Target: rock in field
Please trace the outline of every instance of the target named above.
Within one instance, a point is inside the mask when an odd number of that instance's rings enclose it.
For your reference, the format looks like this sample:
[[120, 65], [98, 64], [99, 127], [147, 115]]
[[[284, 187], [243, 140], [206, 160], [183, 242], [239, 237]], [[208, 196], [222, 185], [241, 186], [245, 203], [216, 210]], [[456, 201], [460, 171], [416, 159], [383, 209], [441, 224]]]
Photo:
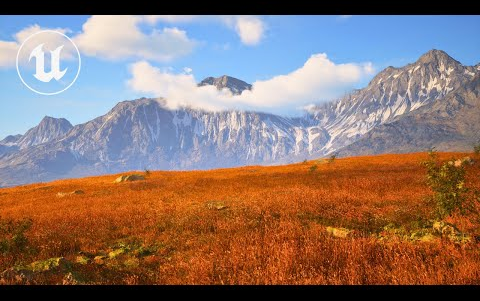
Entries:
[[68, 192], [58, 192], [56, 196], [60, 198], [74, 195], [79, 195], [84, 194], [84, 191], [82, 190], [74, 190], [76, 191]]
[[345, 228], [343, 228], [327, 227], [326, 232], [335, 237], [344, 238], [345, 238], [353, 231]]
[[114, 182], [114, 183], [118, 183], [125, 182], [134, 181], [145, 180], [145, 177], [142, 175], [137, 174], [134, 174], [130, 175], [123, 175], [117, 178]]

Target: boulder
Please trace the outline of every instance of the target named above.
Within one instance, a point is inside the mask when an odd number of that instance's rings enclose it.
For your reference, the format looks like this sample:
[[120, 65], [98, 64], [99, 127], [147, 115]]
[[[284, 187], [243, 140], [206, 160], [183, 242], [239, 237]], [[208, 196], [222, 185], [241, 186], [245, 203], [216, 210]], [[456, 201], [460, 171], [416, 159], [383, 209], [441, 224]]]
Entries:
[[77, 256], [75, 262], [79, 264], [84, 265], [88, 264], [90, 262], [90, 258], [87, 257], [82, 255], [78, 255], [80, 256]]
[[207, 203], [207, 208], [211, 210], [223, 210], [228, 208], [229, 207], [222, 202], [220, 201], [210, 201], [208, 202]]
[[435, 221], [432, 226], [434, 231], [435, 232], [439, 234], [443, 233], [442, 232], [443, 227], [447, 224], [446, 223], [442, 221]]
[[26, 267], [30, 269], [34, 272], [38, 272], [49, 271], [55, 269], [64, 269], [68, 267], [69, 263], [65, 258], [61, 257], [56, 257], [58, 258], [52, 258], [45, 260], [36, 261], [30, 264], [30, 265]]
[[345, 228], [343, 228], [327, 227], [326, 232], [335, 237], [344, 238], [345, 238], [353, 231]]
[[445, 237], [452, 241], [456, 243], [466, 243], [471, 241], [471, 237], [457, 229], [454, 225], [441, 221], [437, 221], [433, 223], [433, 229], [435, 233], [443, 237]]
[[134, 181], [145, 180], [145, 177], [142, 175], [137, 174], [134, 174], [130, 175], [123, 175], [117, 178], [114, 182], [114, 183], [118, 183], [125, 182]]
[[60, 198], [74, 195], [80, 195], [84, 194], [84, 191], [82, 190], [74, 190], [76, 191], [68, 192], [58, 192], [56, 196]]
[[422, 230], [415, 231], [411, 234], [410, 239], [414, 241], [427, 242], [432, 242], [436, 240], [436, 237], [432, 234], [427, 231], [422, 229]]
[[100, 255], [99, 256], [95, 256], [93, 260], [94, 262], [95, 263], [101, 265], [105, 264], [107, 257], [108, 256], [104, 256]]
[[121, 248], [114, 250], [108, 253], [108, 257], [111, 259], [117, 257], [117, 256], [122, 254], [125, 253], [125, 249]]

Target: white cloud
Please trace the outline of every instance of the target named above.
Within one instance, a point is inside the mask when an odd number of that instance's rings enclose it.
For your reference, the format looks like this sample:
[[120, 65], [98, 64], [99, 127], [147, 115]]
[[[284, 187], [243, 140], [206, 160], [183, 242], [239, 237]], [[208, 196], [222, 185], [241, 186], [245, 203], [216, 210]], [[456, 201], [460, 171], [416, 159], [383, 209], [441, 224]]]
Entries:
[[311, 113], [314, 113], [317, 107], [317, 105], [312, 103], [313, 104], [309, 104], [302, 106], [298, 107], [298, 109]]
[[262, 21], [257, 17], [246, 16], [242, 16], [237, 18], [235, 27], [237, 32], [240, 37], [242, 42], [247, 45], [257, 45], [263, 37], [264, 31], [264, 25]]
[[[0, 67], [5, 67], [9, 68], [15, 66], [17, 53], [20, 47], [25, 40], [34, 34], [44, 30], [51, 30], [66, 34], [70, 32], [70, 30], [66, 28], [43, 28], [35, 24], [36, 25], [29, 26], [25, 28], [13, 35], [13, 41], [0, 41]], [[53, 34], [51, 35], [44, 35], [32, 37], [22, 50], [23, 56], [28, 55], [35, 46], [41, 43], [44, 43], [44, 50], [54, 50], [60, 42], [63, 42], [63, 36]], [[67, 43], [61, 53], [63, 59], [73, 58], [75, 49]], [[29, 60], [24, 57], [19, 57], [20, 61], [25, 62]], [[38, 43], [34, 41], [38, 39]]]
[[[361, 64], [336, 64], [329, 60], [326, 54], [315, 54], [310, 57], [302, 67], [286, 75], [280, 75], [268, 80], [254, 82], [252, 91], [246, 91], [241, 95], [244, 101], [252, 105], [276, 106], [289, 104], [293, 100], [302, 104], [331, 99], [336, 97], [359, 81], [365, 76], [371, 74], [373, 69], [371, 63]], [[262, 99], [262, 103], [257, 102]]]
[[220, 16], [219, 18], [228, 26], [236, 31], [240, 38], [243, 44], [247, 45], [252, 46], [259, 44], [263, 37], [265, 32], [266, 26], [262, 19], [258, 16]]
[[0, 41], [0, 67], [11, 67], [15, 66], [17, 52], [20, 45], [16, 42], [12, 42]]
[[183, 68], [184, 73], [188, 74], [192, 73], [193, 69], [192, 71], [192, 68], [186, 67]]
[[[188, 36], [186, 32], [176, 27], [165, 27], [158, 29], [155, 25], [159, 22], [167, 23], [171, 25], [195, 22], [219, 22], [235, 31], [243, 44], [251, 46], [258, 45], [265, 35], [266, 25], [260, 16], [210, 16], [168, 15], [124, 16], [95, 15], [89, 18], [82, 26], [82, 32], [72, 38], [80, 50], [82, 54], [112, 60], [132, 59], [148, 60], [160, 62], [170, 61], [178, 57], [184, 56], [192, 52], [199, 43]], [[67, 28], [42, 28], [38, 25], [33, 25], [25, 28], [13, 35], [13, 41], [0, 41], [0, 67], [11, 67], [15, 66], [16, 53], [23, 41], [31, 35], [41, 30], [50, 29], [66, 34], [72, 32]], [[74, 47], [66, 47], [62, 52], [62, 58], [74, 58]], [[52, 40], [46, 42], [46, 51], [50, 42], [54, 45], [55, 40], [62, 37], [52, 36]], [[224, 44], [223, 50], [229, 49], [229, 44]]]
[[256, 45], [261, 41], [264, 36], [266, 25], [261, 17], [244, 15], [238, 16], [202, 16], [180, 15], [150, 15], [144, 17], [147, 23], [153, 24], [160, 22], [175, 24], [197, 22], [205, 22], [209, 21], [212, 22], [219, 21], [235, 31], [243, 44], [251, 46]]
[[188, 106], [199, 107], [208, 110], [215, 110], [225, 108], [222, 102], [232, 96], [227, 90], [221, 91], [217, 91], [215, 87], [211, 86], [197, 87], [194, 75], [185, 73], [177, 74], [170, 73], [166, 70], [162, 70], [152, 66], [147, 61], [141, 61], [131, 65], [130, 70], [132, 78], [127, 81], [128, 86], [134, 90], [168, 98], [167, 106], [171, 108], [175, 108], [183, 106]]
[[91, 16], [83, 26], [83, 32], [74, 38], [75, 42], [81, 50], [81, 51], [90, 56], [95, 56], [112, 60], [118, 60], [128, 58], [146, 59], [157, 61], [168, 61], [187, 54], [191, 52], [197, 43], [188, 37], [186, 32], [175, 27], [170, 28], [166, 27], [161, 30], [153, 28], [150, 34], [143, 33], [139, 26], [142, 22], [147, 22], [148, 18], [139, 16]]
[[131, 78], [127, 83], [130, 88], [136, 91], [149, 94], [155, 97], [163, 97], [167, 99], [167, 106], [171, 108], [177, 108], [181, 106], [188, 106], [214, 110], [220, 110], [232, 108], [255, 109], [269, 110], [279, 107], [289, 107], [294, 109], [310, 104], [333, 99], [352, 89], [354, 85], [372, 74], [374, 70], [371, 63], [357, 64], [353, 63], [345, 64], [336, 64], [329, 60], [326, 54], [315, 54], [308, 59], [303, 66], [288, 74], [276, 76], [270, 79], [254, 82], [251, 91], [245, 91], [240, 95], [232, 95], [228, 89], [218, 92], [214, 86], [197, 87], [197, 81], [192, 74], [176, 74], [161, 70], [144, 61], [136, 63], [131, 66]]

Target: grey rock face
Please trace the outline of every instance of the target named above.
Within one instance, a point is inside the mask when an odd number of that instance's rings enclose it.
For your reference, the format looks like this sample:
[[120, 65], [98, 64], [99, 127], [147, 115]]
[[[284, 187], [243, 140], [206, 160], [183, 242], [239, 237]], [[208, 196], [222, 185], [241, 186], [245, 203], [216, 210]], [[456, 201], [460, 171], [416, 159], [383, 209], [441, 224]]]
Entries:
[[444, 52], [439, 50], [432, 50], [421, 56], [415, 63], [400, 68], [388, 67], [375, 76], [366, 88], [359, 90], [336, 101], [317, 107], [313, 113], [320, 125], [326, 128], [331, 138], [322, 150], [326, 153], [338, 150], [354, 142], [377, 126], [389, 122], [398, 117], [440, 100], [450, 92], [469, 83], [478, 72], [477, 68], [464, 66]]
[[142, 98], [138, 100], [121, 102], [105, 115], [83, 124], [77, 125], [61, 137], [45, 143], [22, 149], [14, 153], [4, 155], [0, 160], [0, 185], [4, 186], [37, 181], [68, 177], [75, 177], [132, 170], [155, 169], [204, 169], [236, 166], [248, 164], [268, 164], [285, 161], [292, 162], [315, 156], [315, 152], [329, 139], [327, 132], [322, 128], [299, 118], [291, 119], [264, 113], [232, 111], [220, 112], [210, 112], [185, 108], [173, 111], [165, 108], [159, 100]]
[[[388, 67], [381, 72], [364, 88], [333, 102], [318, 106], [309, 114], [301, 118], [288, 118], [266, 113], [238, 111], [210, 112], [188, 108], [169, 110], [164, 105], [164, 99], [143, 99], [119, 102], [109, 113], [74, 127], [64, 119], [45, 118], [39, 125], [22, 136], [8, 137], [0, 142], [0, 187], [63, 178], [148, 169], [205, 169], [256, 164], [290, 163], [323, 156], [335, 151], [343, 155], [420, 151], [433, 146], [443, 150], [464, 150], [476, 137], [476, 133], [480, 133], [479, 90], [478, 82], [479, 66], [464, 66], [441, 51], [433, 50], [420, 57], [418, 61], [401, 68]], [[229, 88], [235, 95], [252, 88], [248, 83], [226, 76], [218, 78], [207, 78], [198, 85], [215, 85], [218, 89]]]
[[10, 135], [0, 141], [0, 157], [4, 154], [6, 153], [13, 152], [18, 150], [18, 148], [16, 144], [18, 140], [23, 136], [19, 134], [17, 135]]
[[245, 90], [252, 90], [252, 85], [238, 79], [225, 75], [222, 76], [216, 78], [212, 77], [208, 77], [201, 81], [198, 85], [199, 86], [213, 85], [219, 90], [224, 88], [228, 88], [232, 93], [232, 94], [237, 95], [241, 94]]
[[73, 128], [70, 122], [63, 118], [55, 118], [46, 116], [40, 121], [39, 125], [27, 131], [16, 143], [20, 149], [24, 149], [28, 147], [33, 146], [51, 141], [57, 138], [65, 135], [69, 130]]
[[15, 135], [10, 135], [5, 138], [2, 140], [0, 142], [1, 145], [14, 144], [23, 136], [19, 134]]
[[9, 153], [51, 141], [55, 139], [63, 136], [73, 127], [70, 122], [63, 118], [56, 118], [45, 116], [37, 126], [30, 129], [23, 135], [8, 136], [0, 142], [0, 159], [3, 154]]
[[339, 151], [339, 156], [364, 155], [387, 153], [402, 153], [420, 151], [425, 151], [433, 147], [441, 151], [471, 151], [474, 144], [480, 142], [480, 75], [476, 75], [472, 81], [464, 86], [458, 88], [450, 93], [441, 101], [434, 102], [393, 121], [379, 126], [372, 130], [359, 140]]

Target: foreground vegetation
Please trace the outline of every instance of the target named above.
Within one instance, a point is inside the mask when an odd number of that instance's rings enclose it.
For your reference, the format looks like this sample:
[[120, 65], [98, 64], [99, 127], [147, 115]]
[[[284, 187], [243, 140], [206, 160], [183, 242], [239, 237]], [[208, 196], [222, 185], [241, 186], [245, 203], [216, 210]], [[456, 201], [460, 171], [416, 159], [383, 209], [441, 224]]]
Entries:
[[[462, 164], [463, 172], [452, 169], [457, 185], [444, 191], [439, 175], [443, 162], [468, 156], [478, 160], [474, 154], [442, 153], [433, 159], [425, 153], [308, 161], [285, 166], [263, 167], [256, 166], [208, 171], [180, 172], [143, 172], [144, 180], [114, 183], [120, 175], [114, 175], [43, 183], [0, 190], [0, 284], [226, 284], [480, 284], [480, 231], [475, 191], [480, 190], [480, 164]], [[460, 210], [458, 204], [468, 204], [470, 210]], [[462, 194], [458, 198], [449, 196], [450, 192]]]

